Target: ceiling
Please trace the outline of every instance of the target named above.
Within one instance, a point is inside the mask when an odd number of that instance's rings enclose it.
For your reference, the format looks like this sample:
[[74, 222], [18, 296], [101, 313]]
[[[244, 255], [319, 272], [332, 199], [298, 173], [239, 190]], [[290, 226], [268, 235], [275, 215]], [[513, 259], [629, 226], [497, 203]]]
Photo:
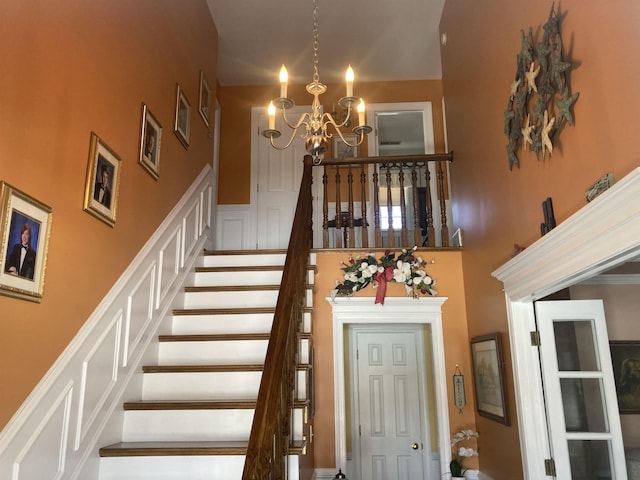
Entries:
[[[355, 72], [355, 95], [358, 81], [417, 80], [441, 78], [440, 44], [438, 28], [445, 0], [318, 0], [319, 32], [319, 76], [322, 83], [342, 83], [347, 66], [351, 64]], [[287, 66], [290, 83], [307, 84], [313, 79], [313, 0], [206, 0], [219, 32], [218, 80], [221, 86], [278, 84], [278, 74], [281, 63]]]

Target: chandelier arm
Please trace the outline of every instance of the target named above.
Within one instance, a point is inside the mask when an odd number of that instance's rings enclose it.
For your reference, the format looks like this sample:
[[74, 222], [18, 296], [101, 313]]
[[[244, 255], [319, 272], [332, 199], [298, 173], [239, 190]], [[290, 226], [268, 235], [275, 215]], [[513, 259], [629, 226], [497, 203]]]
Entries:
[[330, 124], [334, 127], [336, 132], [342, 141], [349, 146], [354, 147], [359, 146], [363, 141], [367, 130], [360, 127], [356, 127], [353, 132], [356, 133], [358, 139], [356, 143], [352, 143], [346, 140], [340, 128], [344, 126], [344, 123], [340, 125], [336, 124], [335, 120], [331, 116], [330, 114], [326, 113], [322, 115], [324, 120], [326, 117], [326, 122], [323, 123], [323, 130], [327, 131], [326, 130], [326, 126]]
[[300, 126], [305, 125], [306, 129], [309, 130], [310, 126], [309, 122], [304, 120], [307, 118], [311, 121], [311, 116], [308, 112], [304, 112], [300, 117], [295, 125], [290, 122], [287, 118], [285, 113], [285, 109], [282, 109], [282, 118], [286, 125], [290, 128], [294, 130], [294, 134], [300, 127]]
[[298, 125], [298, 127], [292, 130], [291, 136], [286, 145], [282, 146], [277, 146], [274, 142], [274, 137], [278, 138], [274, 135], [272, 136], [268, 136], [270, 143], [272, 147], [278, 150], [284, 150], [288, 148], [292, 143], [297, 133], [298, 129], [300, 125]]

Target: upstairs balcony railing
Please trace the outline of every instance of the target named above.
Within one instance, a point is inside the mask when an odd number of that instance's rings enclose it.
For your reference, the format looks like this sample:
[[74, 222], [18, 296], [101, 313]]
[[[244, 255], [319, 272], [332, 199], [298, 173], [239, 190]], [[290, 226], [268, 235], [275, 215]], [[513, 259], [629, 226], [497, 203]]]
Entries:
[[[324, 249], [334, 240], [336, 248], [372, 247], [397, 247], [449, 245], [446, 208], [446, 163], [452, 161], [452, 153], [403, 157], [385, 157], [359, 158], [343, 161], [325, 160], [321, 168], [324, 195], [322, 201], [322, 232]], [[289, 476], [287, 470], [287, 458], [293, 446], [291, 433], [296, 384], [296, 370], [299, 365], [299, 350], [309, 257], [313, 238], [312, 162], [310, 156], [305, 156], [303, 175], [275, 312], [250, 436], [242, 480], [286, 480]], [[436, 236], [432, 198], [436, 197], [439, 207], [439, 241]], [[435, 183], [430, 177], [435, 172]], [[346, 184], [341, 180], [346, 174]]]
[[347, 160], [324, 160], [321, 167], [316, 167], [314, 178], [317, 182], [318, 168], [322, 168], [322, 248], [391, 247], [409, 247], [414, 245], [428, 247], [442, 246], [447, 247], [450, 243], [447, 208], [448, 190], [448, 163], [453, 160], [453, 153], [441, 154], [355, 158]]

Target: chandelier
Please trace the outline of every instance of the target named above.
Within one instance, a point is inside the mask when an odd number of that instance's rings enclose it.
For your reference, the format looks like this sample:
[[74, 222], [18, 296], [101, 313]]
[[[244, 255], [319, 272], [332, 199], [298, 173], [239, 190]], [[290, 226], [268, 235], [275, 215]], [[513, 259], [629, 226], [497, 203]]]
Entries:
[[[306, 85], [306, 91], [314, 97], [311, 107], [312, 111], [303, 113], [295, 124], [289, 121], [286, 115], [286, 110], [292, 108], [295, 104], [293, 100], [287, 97], [287, 89], [288, 75], [284, 64], [280, 71], [280, 96], [271, 101], [268, 107], [269, 128], [262, 132], [263, 136], [269, 139], [272, 147], [279, 150], [283, 150], [289, 147], [300, 130], [304, 127], [300, 135], [306, 140], [306, 150], [312, 155], [313, 165], [319, 165], [321, 161], [320, 155], [327, 151], [328, 140], [336, 133], [344, 143], [352, 147], [356, 147], [362, 143], [365, 136], [373, 130], [365, 124], [365, 106], [364, 101], [353, 96], [354, 71], [349, 65], [346, 74], [346, 96], [339, 100], [339, 105], [347, 111], [343, 121], [338, 122], [328, 113], [322, 113], [319, 96], [327, 91], [327, 86], [319, 82], [318, 63], [318, 11], [317, 0], [313, 0], [313, 81]], [[279, 146], [274, 143], [274, 139], [278, 138], [283, 134], [275, 126], [276, 106], [280, 108], [284, 123], [292, 130], [290, 139], [286, 144]], [[340, 129], [350, 125], [352, 114], [357, 110], [358, 116], [358, 125], [352, 131], [356, 136], [355, 143], [347, 141]]]

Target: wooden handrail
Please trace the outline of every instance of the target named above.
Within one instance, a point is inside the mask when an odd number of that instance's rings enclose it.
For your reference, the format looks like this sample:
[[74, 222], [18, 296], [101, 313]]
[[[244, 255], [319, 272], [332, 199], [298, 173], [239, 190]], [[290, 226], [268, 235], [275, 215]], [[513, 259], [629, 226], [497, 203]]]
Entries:
[[307, 272], [312, 241], [312, 159], [308, 154], [304, 159], [303, 176], [286, 257], [281, 285], [274, 316], [248, 447], [242, 480], [278, 480], [286, 478], [286, 460], [290, 443], [290, 421], [295, 395], [295, 378], [298, 361], [299, 334], [301, 329], [307, 281]]

